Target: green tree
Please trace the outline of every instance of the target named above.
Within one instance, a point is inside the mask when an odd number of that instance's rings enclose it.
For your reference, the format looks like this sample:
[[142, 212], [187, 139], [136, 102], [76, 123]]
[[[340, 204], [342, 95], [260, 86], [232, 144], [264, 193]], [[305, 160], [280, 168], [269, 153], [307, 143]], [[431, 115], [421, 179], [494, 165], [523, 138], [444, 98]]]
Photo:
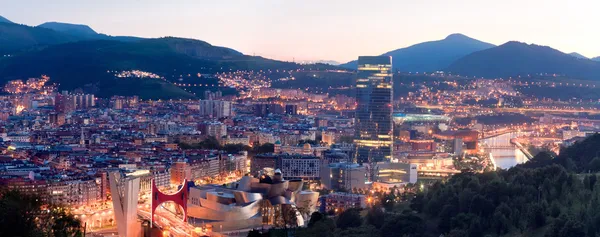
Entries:
[[355, 208], [351, 208], [346, 210], [338, 216], [336, 223], [336, 227], [343, 229], [360, 226], [362, 224], [362, 220], [360, 216], [359, 210]]
[[0, 194], [0, 236], [35, 236], [40, 234], [42, 232], [37, 227], [36, 216], [40, 214], [42, 202], [34, 196], [24, 195], [17, 191], [11, 190], [9, 191], [5, 191]]
[[241, 151], [248, 151], [252, 149], [248, 146], [241, 144], [226, 144], [221, 148], [228, 153], [233, 154], [237, 153]]
[[545, 226], [546, 222], [546, 215], [543, 208], [540, 204], [536, 203], [535, 203], [531, 205], [530, 204], [529, 209], [527, 215], [527, 225], [532, 228], [535, 229]]
[[504, 203], [501, 204], [501, 205], [497, 207], [493, 215], [493, 219], [492, 220], [493, 226], [496, 231], [496, 233], [502, 235], [507, 233], [511, 231], [512, 225], [510, 219], [511, 214], [512, 212], [509, 206]]
[[528, 168], [537, 168], [546, 166], [551, 164], [554, 162], [554, 158], [550, 153], [543, 151], [537, 154], [529, 161], [521, 165], [522, 166]]
[[0, 236], [37, 236], [60, 237], [73, 237], [82, 236], [80, 221], [75, 218], [63, 208], [59, 207], [45, 205], [38, 197], [21, 193], [14, 190], [0, 192]]
[[378, 236], [379, 234], [379, 230], [373, 226], [369, 225], [361, 225], [363, 226], [348, 228], [343, 230], [338, 228], [334, 234], [335, 237], [371, 237]]
[[369, 209], [366, 216], [366, 223], [370, 225], [374, 226], [379, 229], [381, 228], [385, 220], [385, 214], [380, 206], [374, 206], [370, 208]]
[[313, 212], [310, 217], [310, 219], [307, 225], [309, 227], [316, 225], [314, 224], [324, 219], [325, 217], [322, 213], [318, 212]]
[[247, 237], [261, 237], [266, 236], [262, 234], [259, 230], [254, 229], [250, 231], [249, 230]]
[[599, 172], [600, 170], [600, 157], [596, 157], [592, 159], [587, 166], [588, 170], [592, 172]]
[[313, 146], [319, 145], [319, 142], [315, 140], [307, 139], [303, 140], [299, 140], [298, 143], [299, 145], [303, 145], [307, 143]]
[[80, 221], [78, 220], [72, 215], [64, 211], [55, 209], [52, 213], [53, 214], [51, 220], [53, 220], [52, 230], [54, 235], [52, 236], [57, 237], [83, 236], [82, 235], [80, 224]]
[[253, 150], [255, 154], [266, 153], [270, 153], [274, 152], [274, 144], [270, 143], [265, 143], [263, 144], [258, 146], [254, 146]]
[[199, 143], [199, 147], [202, 149], [221, 150], [222, 148], [222, 147], [219, 141], [213, 136], [209, 136], [204, 140]]
[[390, 211], [393, 209], [396, 202], [396, 195], [392, 192], [389, 193], [384, 195], [382, 199], [382, 204], [386, 211]]
[[317, 236], [322, 237], [333, 237], [336, 229], [335, 222], [331, 219], [324, 216], [321, 220], [314, 222], [312, 226], [307, 228], [301, 228], [296, 230], [296, 236], [302, 237], [306, 236], [307, 237]]
[[408, 236], [417, 237], [423, 236], [424, 234], [425, 227], [423, 219], [411, 213], [406, 213], [398, 215], [395, 214], [387, 216], [386, 215], [385, 222], [380, 230], [380, 236], [383, 237]]

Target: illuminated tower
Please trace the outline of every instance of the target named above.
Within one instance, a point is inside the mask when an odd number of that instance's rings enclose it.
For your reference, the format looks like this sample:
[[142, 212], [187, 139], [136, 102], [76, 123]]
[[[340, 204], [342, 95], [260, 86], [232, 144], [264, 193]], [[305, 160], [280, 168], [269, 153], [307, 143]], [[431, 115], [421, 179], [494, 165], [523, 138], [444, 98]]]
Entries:
[[[356, 161], [359, 163], [372, 163], [382, 161], [388, 161], [392, 158], [393, 132], [392, 111], [393, 85], [392, 58], [388, 56], [360, 56], [358, 60], [358, 72], [356, 84], [356, 96], [357, 101], [355, 135], [354, 140], [356, 147]], [[370, 172], [371, 180], [374, 172]]]

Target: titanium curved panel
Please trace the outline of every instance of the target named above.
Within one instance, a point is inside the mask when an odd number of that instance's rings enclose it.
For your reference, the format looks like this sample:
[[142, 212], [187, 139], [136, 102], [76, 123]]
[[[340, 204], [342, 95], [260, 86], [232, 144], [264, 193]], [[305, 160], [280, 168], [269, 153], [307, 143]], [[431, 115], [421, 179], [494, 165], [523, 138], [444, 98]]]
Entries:
[[289, 182], [285, 181], [284, 182], [273, 184], [272, 183], [269, 191], [267, 195], [268, 198], [271, 198], [277, 196], [283, 196], [288, 188], [288, 183]]
[[236, 202], [233, 194], [229, 193], [215, 192], [209, 192], [207, 193], [207, 197], [206, 199], [216, 202], [226, 205], [228, 205]]
[[259, 180], [250, 176], [245, 176], [238, 182], [238, 186], [237, 190], [243, 191], [247, 191], [246, 192], [251, 190], [251, 184], [254, 183], [258, 183], [259, 181]]
[[269, 192], [271, 188], [271, 184], [263, 183], [252, 183], [250, 184], [251, 188], [251, 192], [254, 193], [260, 193], [265, 194], [269, 193]]
[[235, 198], [236, 203], [241, 204], [243, 204], [257, 201], [262, 199], [262, 195], [259, 193], [251, 193], [239, 191], [234, 191], [233, 194]]
[[293, 191], [291, 192], [296, 192], [301, 190], [303, 186], [303, 181], [301, 180], [292, 180], [288, 181], [289, 185], [288, 186], [288, 190]]
[[200, 206], [193, 206], [192, 208], [188, 208], [188, 212], [187, 215], [191, 217], [205, 220], [226, 221], [233, 221], [244, 220], [249, 219], [258, 214], [260, 209], [260, 202], [255, 202], [245, 206], [235, 206], [227, 210], [219, 209], [212, 209], [208, 207]]

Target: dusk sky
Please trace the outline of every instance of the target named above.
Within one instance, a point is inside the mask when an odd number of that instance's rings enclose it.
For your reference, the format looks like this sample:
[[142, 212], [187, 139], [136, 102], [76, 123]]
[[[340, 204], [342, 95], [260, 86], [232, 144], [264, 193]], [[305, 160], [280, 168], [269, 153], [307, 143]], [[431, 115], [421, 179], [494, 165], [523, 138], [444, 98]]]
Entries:
[[600, 56], [600, 19], [598, 15], [600, 1], [596, 0], [393, 0], [239, 0], [204, 1], [200, 0], [179, 0], [175, 1], [155, 0], [0, 0], [0, 14], [14, 22], [29, 25], [36, 25], [50, 21], [86, 24], [98, 32], [114, 35], [128, 35], [144, 37], [173, 36], [200, 39], [215, 45], [230, 47], [244, 53], [284, 60], [333, 60], [344, 62], [355, 59], [360, 55], [377, 55], [395, 49], [426, 41], [441, 39], [452, 33], [462, 33], [473, 38], [495, 44], [501, 44], [511, 40], [547, 45], [567, 53], [575, 51], [589, 57]]

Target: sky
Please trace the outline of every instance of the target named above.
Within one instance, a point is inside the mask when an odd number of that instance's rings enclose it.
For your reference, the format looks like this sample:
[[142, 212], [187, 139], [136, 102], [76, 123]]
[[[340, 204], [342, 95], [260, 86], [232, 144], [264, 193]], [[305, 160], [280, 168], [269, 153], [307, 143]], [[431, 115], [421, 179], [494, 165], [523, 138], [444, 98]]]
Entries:
[[566, 53], [577, 52], [589, 57], [600, 56], [600, 33], [599, 0], [172, 0], [0, 0], [0, 15], [14, 22], [32, 26], [51, 21], [84, 24], [88, 25], [98, 32], [113, 35], [124, 35], [146, 37], [174, 36], [204, 40], [214, 45], [230, 47], [247, 54], [289, 61], [314, 60], [333, 60], [344, 62], [356, 59], [360, 55], [377, 55], [396, 49], [422, 42], [442, 39], [453, 33], [461, 33], [476, 39], [498, 45], [513, 40], [550, 46]]

